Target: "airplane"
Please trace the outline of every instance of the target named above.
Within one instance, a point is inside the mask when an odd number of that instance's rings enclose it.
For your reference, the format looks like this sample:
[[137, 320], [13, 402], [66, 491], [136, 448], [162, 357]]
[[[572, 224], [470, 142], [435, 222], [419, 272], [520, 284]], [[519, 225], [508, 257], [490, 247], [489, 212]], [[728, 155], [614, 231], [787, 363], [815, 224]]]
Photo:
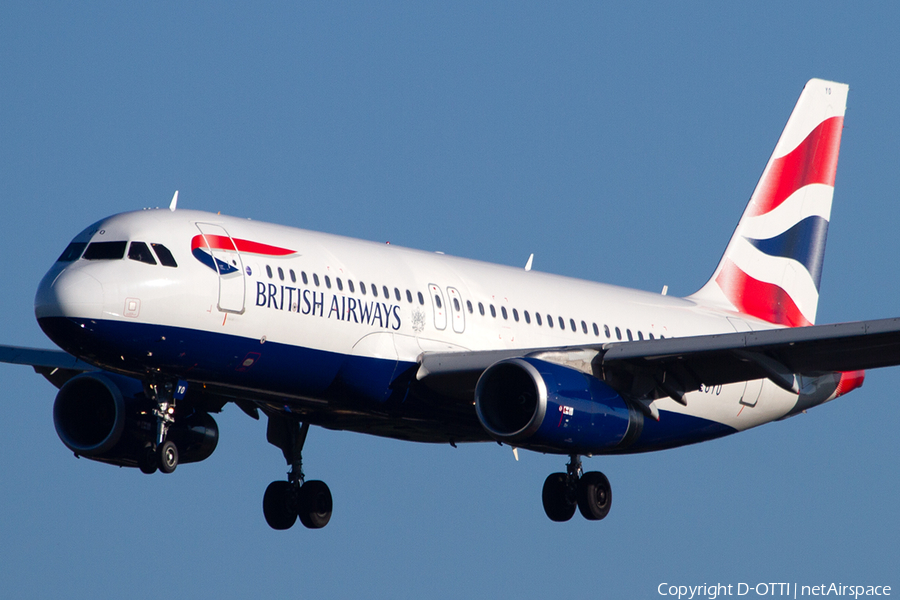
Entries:
[[252, 418], [267, 418], [267, 441], [282, 450], [289, 472], [264, 490], [263, 515], [273, 529], [324, 527], [332, 517], [332, 495], [326, 483], [305, 477], [302, 453], [310, 425], [417, 442], [439, 443], [490, 442], [569, 458], [565, 470], [548, 475], [542, 489], [542, 505], [551, 521], [568, 521], [578, 510], [588, 521], [606, 518], [612, 503], [611, 485], [603, 472], [583, 470], [582, 457], [654, 451], [707, 441], [801, 413], [862, 386], [866, 369], [900, 364], [900, 318], [815, 326], [821, 276], [848, 86], [814, 78], [806, 84], [716, 269], [701, 290], [683, 298], [554, 275], [520, 267], [511, 267], [177, 207], [177, 191], [168, 207], [128, 212], [101, 219], [74, 237], [41, 281], [35, 296], [35, 315], [42, 330], [61, 350], [0, 346], [0, 361], [31, 366], [58, 388], [52, 415], [59, 439], [77, 456], [152, 473], [207, 459], [219, 443], [214, 415], [231, 402]]

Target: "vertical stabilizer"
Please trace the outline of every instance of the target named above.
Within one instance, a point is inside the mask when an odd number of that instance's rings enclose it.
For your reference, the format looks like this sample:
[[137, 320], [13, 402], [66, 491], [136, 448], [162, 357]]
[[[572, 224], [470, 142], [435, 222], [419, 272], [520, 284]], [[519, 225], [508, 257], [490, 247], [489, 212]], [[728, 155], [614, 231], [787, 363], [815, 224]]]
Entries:
[[813, 79], [806, 84], [721, 260], [711, 279], [690, 298], [704, 305], [724, 307], [774, 323], [789, 326], [806, 326], [815, 322], [823, 260], [848, 89], [846, 84]]

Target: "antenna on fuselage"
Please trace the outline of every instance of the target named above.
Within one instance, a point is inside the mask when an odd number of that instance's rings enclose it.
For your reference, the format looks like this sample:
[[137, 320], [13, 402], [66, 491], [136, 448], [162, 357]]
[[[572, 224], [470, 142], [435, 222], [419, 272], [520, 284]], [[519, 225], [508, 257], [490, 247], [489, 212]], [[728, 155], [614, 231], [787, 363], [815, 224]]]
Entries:
[[169, 210], [174, 212], [176, 209], [178, 197], [178, 191], [176, 190], [171, 201], [169, 206]]

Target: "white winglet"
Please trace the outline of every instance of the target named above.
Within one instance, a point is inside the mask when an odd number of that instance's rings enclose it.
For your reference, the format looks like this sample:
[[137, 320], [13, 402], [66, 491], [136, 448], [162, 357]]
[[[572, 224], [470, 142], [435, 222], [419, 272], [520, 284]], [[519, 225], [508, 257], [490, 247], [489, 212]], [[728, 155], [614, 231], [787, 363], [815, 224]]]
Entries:
[[525, 271], [530, 271], [532, 267], [533, 260], [534, 254], [532, 253], [529, 257], [525, 267]]
[[513, 447], [513, 453], [516, 461], [519, 461], [518, 453], [518, 449], [515, 447]]
[[178, 191], [176, 190], [171, 201], [169, 208], [170, 211], [175, 211], [176, 209], [178, 197]]

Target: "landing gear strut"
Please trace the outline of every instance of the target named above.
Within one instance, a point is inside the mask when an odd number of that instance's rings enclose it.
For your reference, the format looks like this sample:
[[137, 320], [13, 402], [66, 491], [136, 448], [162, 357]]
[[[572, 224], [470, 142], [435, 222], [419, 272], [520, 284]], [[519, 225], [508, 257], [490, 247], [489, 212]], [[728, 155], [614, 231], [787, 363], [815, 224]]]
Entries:
[[145, 386], [145, 392], [157, 404], [152, 412], [157, 421], [156, 434], [152, 442], [148, 443], [138, 461], [138, 465], [141, 471], [147, 474], [152, 474], [158, 469], [164, 473], [173, 473], [178, 464], [178, 449], [174, 442], [166, 439], [169, 428], [174, 424], [175, 400], [175, 385], [171, 383], [148, 382]]
[[550, 519], [557, 522], [563, 522], [571, 519], [577, 507], [587, 520], [600, 520], [607, 516], [611, 507], [612, 496], [609, 481], [602, 472], [583, 473], [580, 456], [572, 454], [565, 473], [552, 473], [545, 481], [542, 492], [542, 499], [545, 512]]
[[291, 528], [298, 518], [305, 527], [312, 529], [323, 528], [330, 521], [333, 505], [330, 490], [324, 482], [315, 480], [305, 481], [302, 469], [302, 451], [309, 429], [309, 424], [284, 417], [270, 415], [267, 430], [267, 440], [281, 449], [290, 468], [287, 481], [274, 481], [267, 487], [263, 500], [263, 510], [265, 518], [270, 527], [277, 530], [283, 530]]

